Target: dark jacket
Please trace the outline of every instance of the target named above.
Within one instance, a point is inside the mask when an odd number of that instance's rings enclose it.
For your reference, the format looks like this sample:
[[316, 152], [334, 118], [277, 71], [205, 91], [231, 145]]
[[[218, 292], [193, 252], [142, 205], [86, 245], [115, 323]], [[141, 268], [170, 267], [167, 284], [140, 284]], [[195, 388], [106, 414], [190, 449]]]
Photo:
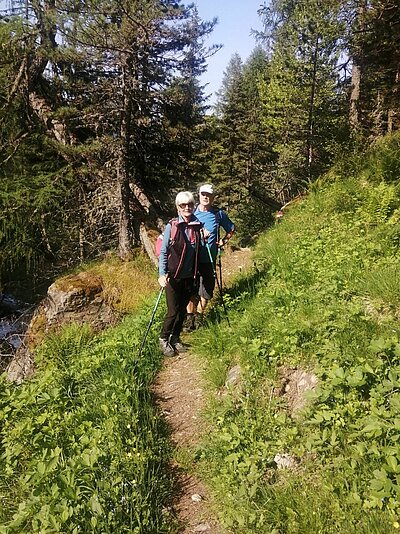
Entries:
[[159, 259], [159, 271], [160, 277], [168, 272], [171, 277], [176, 278], [183, 278], [196, 277], [198, 269], [198, 261], [201, 244], [201, 232], [202, 224], [192, 215], [190, 222], [186, 223], [183, 219], [179, 218], [172, 219], [165, 229], [164, 236]]

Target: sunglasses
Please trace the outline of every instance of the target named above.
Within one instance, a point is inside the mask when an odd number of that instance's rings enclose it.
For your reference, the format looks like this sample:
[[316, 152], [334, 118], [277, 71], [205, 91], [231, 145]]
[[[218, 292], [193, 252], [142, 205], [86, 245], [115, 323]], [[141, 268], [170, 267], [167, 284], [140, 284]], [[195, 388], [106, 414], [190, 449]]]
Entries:
[[179, 204], [179, 206], [182, 210], [183, 209], [186, 207], [193, 208], [194, 206], [194, 204], [192, 203], [183, 203]]

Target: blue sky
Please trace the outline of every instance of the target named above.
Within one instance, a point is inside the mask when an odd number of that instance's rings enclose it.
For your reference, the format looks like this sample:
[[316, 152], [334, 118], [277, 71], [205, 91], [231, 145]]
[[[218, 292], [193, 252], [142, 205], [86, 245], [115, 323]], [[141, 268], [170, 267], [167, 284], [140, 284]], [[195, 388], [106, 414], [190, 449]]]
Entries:
[[208, 103], [211, 104], [215, 103], [215, 92], [220, 89], [224, 72], [233, 54], [237, 52], [244, 62], [256, 45], [255, 38], [250, 35], [251, 29], [261, 30], [261, 20], [257, 14], [257, 10], [266, 2], [262, 0], [193, 0], [198, 9], [200, 18], [204, 20], [211, 20], [216, 16], [219, 21], [206, 44], [210, 45], [215, 43], [223, 44], [223, 48], [208, 60], [208, 69], [201, 79], [202, 84], [209, 83], [205, 90], [206, 94], [213, 93]]

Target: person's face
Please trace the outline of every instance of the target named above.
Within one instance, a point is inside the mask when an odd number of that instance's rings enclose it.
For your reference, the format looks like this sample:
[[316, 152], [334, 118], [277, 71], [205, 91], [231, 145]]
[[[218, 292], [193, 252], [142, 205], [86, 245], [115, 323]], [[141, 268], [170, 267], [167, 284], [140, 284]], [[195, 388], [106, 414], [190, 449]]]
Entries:
[[179, 204], [178, 208], [179, 212], [183, 218], [188, 219], [186, 218], [190, 218], [194, 208], [194, 204], [191, 202], [189, 202], [185, 203], [183, 202]]
[[201, 205], [205, 207], [211, 206], [213, 201], [214, 195], [209, 194], [211, 193], [201, 192], [199, 196], [199, 200]]

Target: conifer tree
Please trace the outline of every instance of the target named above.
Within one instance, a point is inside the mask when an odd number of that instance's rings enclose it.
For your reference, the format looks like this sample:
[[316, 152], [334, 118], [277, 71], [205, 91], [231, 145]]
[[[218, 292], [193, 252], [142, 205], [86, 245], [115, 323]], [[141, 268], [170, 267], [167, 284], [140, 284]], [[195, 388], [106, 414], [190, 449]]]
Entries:
[[344, 129], [340, 118], [344, 107], [344, 94], [341, 94], [338, 79], [337, 64], [341, 52], [338, 41], [341, 26], [338, 17], [339, 4], [334, 0], [323, 2], [319, 0], [303, 0], [294, 3], [288, 0], [277, 0], [261, 11], [265, 26], [264, 41], [268, 45], [271, 58], [269, 82], [262, 85], [261, 92], [264, 103], [263, 122], [271, 134], [278, 179], [288, 198], [292, 196], [329, 164], [335, 153], [335, 146], [339, 137], [334, 137]]
[[276, 198], [276, 190], [273, 178], [268, 171], [268, 166], [271, 155], [269, 140], [267, 132], [261, 121], [262, 104], [259, 89], [261, 82], [268, 80], [268, 61], [265, 51], [257, 46], [244, 64], [238, 54], [233, 55], [225, 73], [217, 104], [217, 115], [212, 122], [216, 141], [212, 145], [212, 159], [211, 176], [219, 185], [219, 197], [231, 211], [232, 215], [243, 230], [243, 234], [256, 234], [270, 222], [271, 211], [279, 208], [281, 204]]
[[[90, 246], [96, 251], [99, 245], [112, 246], [117, 230], [120, 257], [128, 257], [133, 244], [141, 242], [152, 252], [145, 229], [147, 223], [163, 226], [160, 215], [168, 184], [166, 178], [181, 176], [176, 172], [184, 158], [190, 158], [188, 138], [191, 126], [200, 120], [203, 94], [195, 79], [203, 67], [206, 50], [201, 44], [202, 38], [211, 32], [215, 21], [206, 24], [199, 20], [193, 6], [186, 7], [169, 0], [161, 2], [156, 0], [111, 1], [93, 0], [83, 3], [72, 0], [33, 0], [27, 4], [29, 14], [23, 25], [23, 48], [7, 98], [12, 100], [17, 94], [21, 96], [26, 116], [34, 120], [42, 135], [51, 142], [64, 173], [72, 172], [75, 179], [73, 209], [70, 213], [77, 220], [72, 226], [78, 230], [81, 257], [85, 256], [85, 247]], [[171, 109], [184, 127], [175, 141], [168, 123]], [[164, 161], [166, 146], [175, 144], [176, 158]]]
[[243, 65], [242, 60], [237, 52], [231, 58], [224, 73], [221, 89], [217, 93], [216, 115], [220, 120], [220, 139], [221, 145], [218, 149], [218, 153], [214, 161], [213, 174], [217, 175], [220, 185], [221, 194], [225, 194], [226, 197], [231, 197], [234, 185], [241, 181], [244, 174], [243, 160], [240, 156], [241, 128], [244, 115], [243, 80]]
[[352, 62], [353, 73], [352, 80], [352, 95], [350, 113], [350, 123], [354, 132], [359, 132], [372, 139], [399, 128], [400, 122], [399, 110], [400, 106], [399, 90], [400, 76], [400, 52], [398, 44], [400, 37], [399, 21], [400, 17], [400, 6], [392, 0], [373, 0], [369, 1], [360, 0], [356, 2], [344, 3], [343, 9], [349, 22], [347, 45]]
[[74, 189], [74, 180], [52, 142], [44, 135], [40, 124], [27, 105], [29, 92], [27, 81], [29, 74], [28, 56], [33, 48], [37, 34], [28, 27], [25, 18], [18, 17], [18, 11], [13, 11], [14, 16], [4, 16], [0, 23], [0, 47], [2, 51], [2, 59], [0, 71], [0, 246], [0, 284], [14, 272], [18, 272], [21, 278], [27, 273], [35, 274], [41, 270], [45, 261], [52, 262], [63, 248], [63, 240], [68, 239], [69, 224], [67, 220], [65, 206], [70, 201], [73, 205]]

